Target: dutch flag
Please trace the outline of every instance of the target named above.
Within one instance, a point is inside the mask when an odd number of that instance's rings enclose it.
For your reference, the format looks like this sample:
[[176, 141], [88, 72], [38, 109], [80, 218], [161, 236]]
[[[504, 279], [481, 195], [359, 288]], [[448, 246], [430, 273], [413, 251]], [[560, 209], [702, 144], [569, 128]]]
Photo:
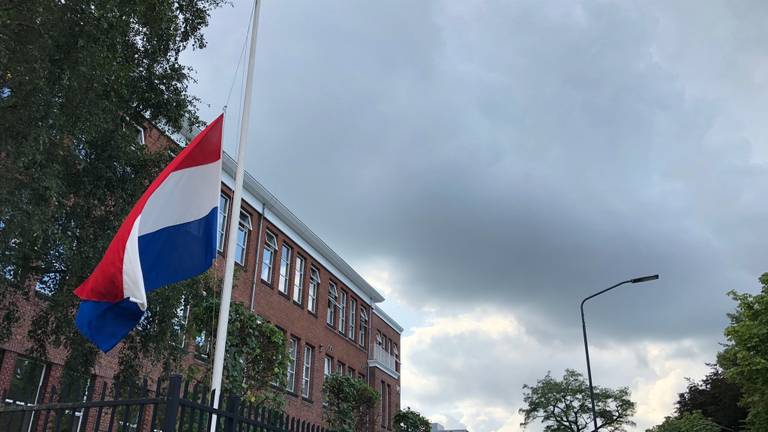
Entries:
[[147, 308], [147, 294], [163, 286], [196, 276], [210, 268], [216, 256], [216, 229], [220, 185], [223, 114], [205, 128], [155, 179], [130, 212], [110, 244], [104, 256], [92, 273], [74, 292], [82, 300], [76, 318], [76, 325], [82, 334], [105, 352], [109, 351], [137, 325]]

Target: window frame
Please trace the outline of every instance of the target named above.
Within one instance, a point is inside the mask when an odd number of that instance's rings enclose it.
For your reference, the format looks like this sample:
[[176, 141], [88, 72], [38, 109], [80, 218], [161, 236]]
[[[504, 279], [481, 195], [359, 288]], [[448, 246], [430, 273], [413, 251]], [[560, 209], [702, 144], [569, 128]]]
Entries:
[[319, 270], [314, 266], [310, 266], [310, 281], [308, 289], [308, 301], [307, 308], [310, 313], [317, 314], [317, 297], [318, 289], [321, 283]]
[[360, 320], [360, 327], [358, 341], [359, 345], [367, 349], [367, 338], [369, 326], [369, 317], [367, 309], [365, 307], [361, 307], [360, 310], [361, 315]]
[[302, 386], [301, 393], [302, 397], [309, 399], [311, 395], [311, 380], [313, 357], [314, 348], [306, 343], [304, 346], [303, 362], [302, 379]]
[[282, 293], [287, 296], [289, 293], [289, 284], [291, 272], [291, 263], [293, 252], [292, 248], [287, 243], [283, 242], [280, 249], [280, 262], [278, 276], [278, 292]]
[[288, 351], [289, 357], [289, 361], [287, 369], [287, 373], [286, 390], [290, 392], [295, 394], [296, 370], [298, 355], [298, 345], [299, 343], [298, 338], [292, 336], [289, 340], [289, 347]]
[[356, 339], [356, 323], [357, 305], [357, 301], [354, 297], [350, 296], [349, 303], [349, 319], [347, 329], [347, 337], [355, 342]]
[[346, 308], [347, 298], [348, 298], [347, 294], [344, 290], [340, 290], [338, 301], [337, 304], [339, 309], [338, 326], [338, 331], [342, 334], [346, 334], [346, 324], [347, 326], [346, 317]]
[[[217, 220], [217, 251], [222, 254], [224, 253], [226, 238], [227, 224], [229, 213], [230, 199], [225, 193], [220, 193], [219, 208]], [[224, 207], [222, 210], [222, 199], [224, 202]]]
[[304, 287], [304, 280], [306, 264], [306, 259], [300, 254], [296, 252], [294, 262], [293, 300], [293, 301], [299, 305], [303, 305]]
[[[252, 229], [252, 223], [251, 216], [243, 210], [241, 210], [236, 241], [235, 256], [235, 262], [241, 266], [245, 266], [247, 255], [247, 249], [249, 233]], [[241, 242], [241, 233], [242, 235], [242, 245]]]
[[[274, 263], [275, 253], [277, 249], [277, 238], [271, 231], [265, 230], [265, 236], [264, 243], [262, 247], [262, 258], [260, 274], [261, 280], [271, 286], [273, 277]], [[268, 250], [269, 252], [269, 260], [265, 259]], [[267, 270], [265, 275], [265, 269]]]
[[336, 311], [338, 295], [338, 290], [335, 283], [333, 281], [329, 281], [328, 306], [326, 316], [326, 323], [333, 328], [337, 327], [336, 326]]

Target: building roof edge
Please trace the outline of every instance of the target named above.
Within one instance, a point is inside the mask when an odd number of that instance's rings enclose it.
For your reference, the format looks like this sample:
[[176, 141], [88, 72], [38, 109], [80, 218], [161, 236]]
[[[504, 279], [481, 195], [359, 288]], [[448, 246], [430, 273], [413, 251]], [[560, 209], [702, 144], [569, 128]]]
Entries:
[[376, 314], [396, 331], [401, 335], [404, 330], [402, 326], [398, 323], [382, 309], [379, 305], [375, 304], [373, 309]]

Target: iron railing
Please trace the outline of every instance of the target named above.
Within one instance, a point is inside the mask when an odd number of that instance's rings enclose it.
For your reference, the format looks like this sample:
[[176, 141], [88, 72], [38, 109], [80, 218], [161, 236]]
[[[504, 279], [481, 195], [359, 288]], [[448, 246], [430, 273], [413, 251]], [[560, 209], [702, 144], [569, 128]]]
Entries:
[[64, 402], [54, 386], [49, 393], [40, 398], [44, 403], [32, 405], [24, 405], [8, 402], [4, 396], [0, 408], [0, 431], [5, 432], [205, 432], [210, 430], [212, 422], [216, 421], [216, 430], [223, 432], [327, 432], [323, 427], [286, 415], [282, 412], [243, 402], [240, 397], [235, 395], [222, 398], [219, 409], [212, 406], [213, 395], [204, 385], [183, 383], [180, 376], [172, 376], [164, 386], [159, 380], [155, 389], [149, 389], [145, 381], [143, 386], [124, 391], [117, 385], [112, 387], [103, 382], [100, 389], [90, 386], [83, 402]]

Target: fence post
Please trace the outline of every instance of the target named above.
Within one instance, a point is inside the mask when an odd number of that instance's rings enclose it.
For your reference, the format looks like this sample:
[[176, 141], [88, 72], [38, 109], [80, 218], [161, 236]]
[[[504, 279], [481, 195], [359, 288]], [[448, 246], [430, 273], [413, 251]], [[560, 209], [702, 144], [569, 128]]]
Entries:
[[167, 391], [166, 402], [166, 407], [163, 425], [163, 432], [172, 432], [176, 430], [177, 417], [179, 405], [181, 386], [181, 375], [174, 375], [170, 378]]
[[238, 413], [240, 401], [240, 397], [236, 395], [232, 395], [228, 397], [226, 410], [228, 414], [226, 417], [224, 432], [235, 432], [235, 425], [238, 423], [239, 417]]

